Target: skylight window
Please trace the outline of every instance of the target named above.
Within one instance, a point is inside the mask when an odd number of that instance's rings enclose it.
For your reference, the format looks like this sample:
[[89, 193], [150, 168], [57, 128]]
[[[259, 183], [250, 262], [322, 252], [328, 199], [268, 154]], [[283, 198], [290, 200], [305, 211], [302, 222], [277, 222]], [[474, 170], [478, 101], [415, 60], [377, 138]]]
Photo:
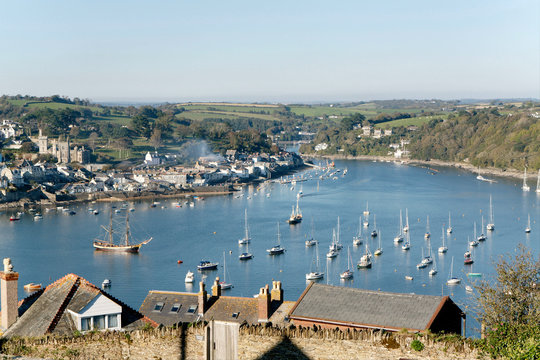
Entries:
[[233, 318], [237, 319], [239, 315], [239, 312], [235, 312], [232, 314], [232, 318]]
[[152, 310], [155, 312], [161, 312], [162, 308], [163, 310], [164, 304], [163, 302], [157, 302], [155, 305], [154, 309]]
[[192, 305], [188, 308], [187, 313], [190, 314], [194, 314], [196, 311], [198, 306], [196, 305]]
[[177, 303], [173, 304], [173, 305], [170, 310], [171, 313], [178, 313], [179, 310], [181, 306], [181, 304]]

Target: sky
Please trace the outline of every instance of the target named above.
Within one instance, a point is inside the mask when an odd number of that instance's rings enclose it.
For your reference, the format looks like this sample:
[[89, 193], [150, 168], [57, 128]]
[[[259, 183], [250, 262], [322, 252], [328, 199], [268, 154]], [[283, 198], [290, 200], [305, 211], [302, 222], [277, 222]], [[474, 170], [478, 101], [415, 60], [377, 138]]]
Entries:
[[504, 98], [540, 97], [540, 2], [536, 0], [464, 0], [444, 1], [422, 0], [362, 0], [320, 1], [314, 0], [274, 1], [146, 0], [114, 1], [32, 0], [16, 1], [0, 0], [0, 94], [45, 96], [55, 94], [101, 101], [203, 101], [294, 102], [361, 101], [377, 99], [413, 98], [417, 99]]

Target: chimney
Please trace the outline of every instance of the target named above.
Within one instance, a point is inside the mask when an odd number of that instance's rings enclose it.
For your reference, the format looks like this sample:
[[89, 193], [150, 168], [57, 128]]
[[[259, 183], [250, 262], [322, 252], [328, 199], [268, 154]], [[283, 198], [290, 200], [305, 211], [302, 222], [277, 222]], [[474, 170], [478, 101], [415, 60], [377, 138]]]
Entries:
[[200, 290], [198, 294], [198, 314], [202, 316], [203, 316], [207, 309], [207, 293], [205, 289], [205, 285], [203, 281], [201, 281], [200, 284]]
[[214, 284], [212, 287], [212, 296], [214, 297], [218, 297], [218, 299], [221, 295], [221, 288], [220, 281], [219, 277], [216, 277]]
[[4, 266], [4, 271], [0, 271], [1, 286], [1, 309], [2, 313], [1, 318], [1, 324], [2, 328], [7, 329], [18, 319], [18, 297], [17, 290], [19, 273], [13, 271], [13, 267], [10, 258], [4, 258], [3, 262]]
[[260, 289], [260, 292], [258, 296], [258, 321], [261, 322], [268, 322], [269, 317], [270, 313], [270, 298], [269, 287], [267, 284], [265, 287]]
[[271, 291], [271, 300], [273, 301], [277, 301], [278, 303], [282, 303], [283, 301], [283, 290], [281, 285], [281, 281], [273, 281], [273, 287]]

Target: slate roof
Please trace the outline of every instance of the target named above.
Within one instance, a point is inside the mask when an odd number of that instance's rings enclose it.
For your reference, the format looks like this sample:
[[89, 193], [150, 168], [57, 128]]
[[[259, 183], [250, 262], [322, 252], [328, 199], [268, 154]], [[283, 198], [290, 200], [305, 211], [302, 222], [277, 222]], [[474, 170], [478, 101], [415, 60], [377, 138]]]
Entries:
[[71, 334], [77, 329], [67, 309], [78, 313], [91, 301], [100, 294], [122, 306], [122, 329], [133, 329], [143, 326], [146, 322], [153, 326], [158, 326], [154, 322], [89, 282], [83, 278], [74, 274], [69, 274], [19, 302], [19, 319], [3, 333], [5, 337], [19, 336], [40, 336], [47, 333], [64, 334]]
[[[180, 323], [188, 323], [200, 320], [215, 320], [254, 324], [258, 324], [258, 299], [253, 297], [249, 298], [225, 296], [221, 296], [217, 298], [210, 296], [207, 297], [208, 308], [202, 318], [198, 316], [199, 309], [197, 309], [193, 315], [187, 312], [190, 306], [198, 306], [198, 293], [187, 293], [168, 291], [161, 291], [151, 290], [148, 294], [138, 311], [157, 323], [162, 325], [169, 326]], [[271, 303], [270, 314], [276, 315], [275, 321], [282, 321], [285, 316], [278, 316], [288, 312], [280, 307], [285, 305], [275, 301]], [[181, 304], [180, 308], [178, 312], [170, 312], [174, 304]], [[161, 311], [154, 310], [157, 303], [163, 303], [163, 307]], [[290, 302], [286, 305], [290, 307]], [[233, 317], [233, 313], [238, 315]]]
[[398, 330], [405, 328], [413, 330], [423, 330], [428, 329], [438, 313], [446, 302], [452, 302], [449, 297], [392, 293], [311, 283], [305, 290], [289, 314], [289, 319], [308, 320], [323, 322], [339, 323], [345, 326], [371, 327]]

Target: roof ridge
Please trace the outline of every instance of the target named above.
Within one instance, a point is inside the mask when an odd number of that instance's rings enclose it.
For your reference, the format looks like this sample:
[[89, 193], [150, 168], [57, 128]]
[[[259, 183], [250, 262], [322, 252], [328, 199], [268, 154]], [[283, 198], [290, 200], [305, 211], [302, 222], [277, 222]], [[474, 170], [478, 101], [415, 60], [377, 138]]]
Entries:
[[[68, 293], [62, 302], [50, 324], [45, 332], [47, 333], [51, 333], [54, 329], [58, 323], [68, 305], [71, 300], [79, 287], [80, 281], [78, 278], [76, 278]], [[75, 275], [73, 274], [68, 274], [71, 275]]]
[[327, 287], [338, 288], [342, 291], [346, 291], [361, 292], [377, 294], [382, 295], [408, 296], [419, 296], [435, 298], [441, 299], [445, 297], [445, 296], [432, 295], [412, 293], [401, 293], [386, 291], [376, 290], [364, 289], [349, 287], [338, 286], [327, 284], [321, 284], [313, 282], [314, 286], [321, 287]]

